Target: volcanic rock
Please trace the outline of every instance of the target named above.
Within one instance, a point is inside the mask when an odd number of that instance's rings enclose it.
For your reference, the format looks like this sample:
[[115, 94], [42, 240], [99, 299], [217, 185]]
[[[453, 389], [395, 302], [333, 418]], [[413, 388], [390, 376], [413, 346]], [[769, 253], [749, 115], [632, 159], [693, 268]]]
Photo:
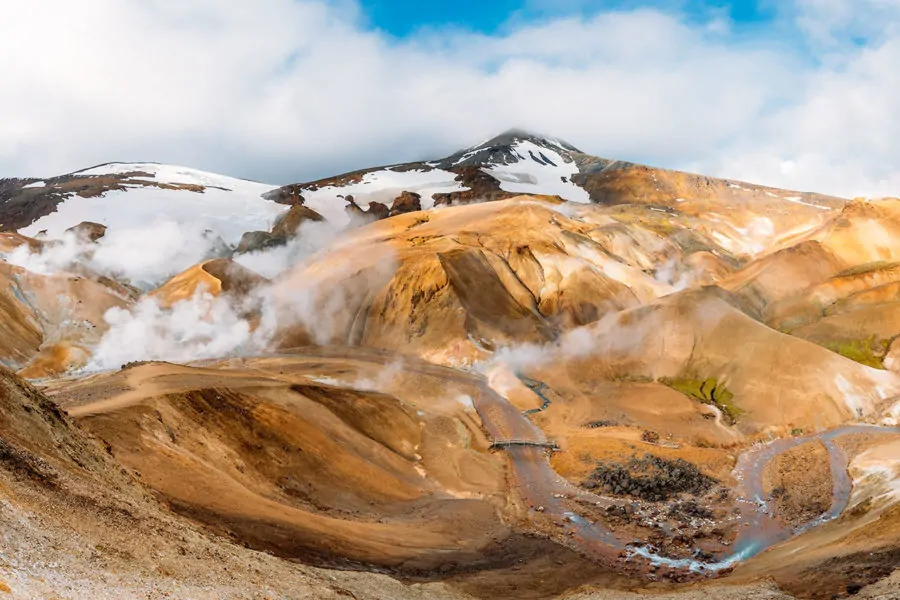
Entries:
[[283, 246], [286, 242], [285, 238], [280, 236], [276, 236], [268, 232], [262, 231], [255, 231], [251, 232], [246, 232], [242, 237], [235, 251], [236, 253], [241, 254], [252, 252], [257, 252], [276, 247]]
[[86, 221], [79, 224], [66, 230], [66, 232], [70, 232], [75, 234], [80, 239], [92, 242], [95, 242], [105, 236], [107, 229], [105, 225]]
[[390, 211], [390, 216], [394, 216], [400, 214], [422, 210], [421, 201], [421, 195], [413, 192], [404, 191], [395, 199]]
[[317, 212], [301, 204], [294, 204], [287, 213], [279, 217], [272, 229], [271, 233], [275, 238], [289, 239], [295, 236], [302, 225], [308, 222], [320, 222], [325, 219]]

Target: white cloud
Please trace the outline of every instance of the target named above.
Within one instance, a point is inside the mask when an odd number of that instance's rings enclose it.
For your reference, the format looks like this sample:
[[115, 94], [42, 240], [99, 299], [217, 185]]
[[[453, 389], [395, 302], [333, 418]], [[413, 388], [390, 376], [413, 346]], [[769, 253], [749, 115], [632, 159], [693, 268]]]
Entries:
[[860, 37], [881, 39], [897, 34], [897, 20], [900, 15], [900, 0], [796, 0], [786, 5], [794, 12], [798, 25], [810, 38], [813, 43], [829, 46], [840, 45], [851, 41], [852, 37]]
[[[645, 9], [611, 11], [588, 19], [572, 18], [530, 24], [518, 21], [494, 37], [461, 32], [426, 32], [400, 42], [363, 29], [355, 4], [284, 0], [226, 3], [209, 0], [32, 0], [0, 3], [0, 56], [15, 57], [0, 62], [4, 90], [0, 99], [0, 175], [51, 175], [110, 160], [156, 160], [282, 183], [368, 166], [445, 154], [509, 127], [521, 126], [563, 137], [592, 153], [780, 185], [845, 194], [900, 193], [900, 180], [892, 164], [900, 152], [900, 121], [893, 117], [893, 101], [900, 86], [900, 41], [898, 0], [864, 0], [868, 14], [849, 0], [794, 0], [778, 32], [793, 31], [795, 40], [762, 33], [740, 34], [711, 18], [707, 23], [677, 12]], [[848, 32], [871, 39], [870, 46], [834, 43]]]

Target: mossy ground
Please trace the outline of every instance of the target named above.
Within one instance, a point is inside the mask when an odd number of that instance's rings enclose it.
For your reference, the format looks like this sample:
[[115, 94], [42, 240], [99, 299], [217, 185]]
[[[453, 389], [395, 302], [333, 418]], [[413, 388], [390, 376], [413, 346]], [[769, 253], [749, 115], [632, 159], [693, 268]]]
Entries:
[[704, 380], [681, 378], [661, 378], [659, 382], [703, 403], [717, 406], [726, 416], [733, 425], [743, 412], [734, 402], [734, 394], [714, 378], [708, 378]]
[[878, 339], [873, 335], [866, 339], [862, 340], [844, 340], [825, 343], [823, 346], [834, 352], [864, 365], [879, 369], [884, 369], [883, 360], [891, 344], [891, 340], [887, 339]]

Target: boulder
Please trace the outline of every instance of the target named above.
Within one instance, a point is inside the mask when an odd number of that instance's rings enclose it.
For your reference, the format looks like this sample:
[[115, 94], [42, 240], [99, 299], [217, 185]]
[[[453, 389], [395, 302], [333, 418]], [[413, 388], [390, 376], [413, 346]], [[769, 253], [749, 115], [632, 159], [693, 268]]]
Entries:
[[87, 241], [94, 242], [104, 237], [107, 230], [106, 226], [98, 223], [85, 221], [66, 230], [67, 233], [74, 233], [79, 239]]
[[282, 204], [293, 205], [302, 205], [305, 201], [301, 193], [302, 189], [301, 185], [289, 185], [261, 194], [264, 199]]
[[385, 219], [391, 216], [390, 211], [387, 206], [378, 202], [370, 202], [366, 214], [370, 216], [375, 220], [380, 220]]
[[273, 236], [286, 239], [295, 236], [300, 227], [305, 223], [310, 221], [315, 222], [320, 222], [324, 221], [324, 217], [315, 211], [301, 204], [298, 204], [291, 207], [288, 211], [278, 218], [271, 232]]
[[262, 231], [254, 231], [244, 233], [235, 252], [240, 254], [260, 251], [284, 245], [286, 241], [284, 237], [275, 236], [268, 232]]
[[387, 206], [378, 202], [370, 202], [367, 210], [364, 210], [357, 205], [352, 195], [347, 195], [345, 198], [348, 204], [344, 209], [353, 217], [367, 223], [385, 219], [391, 216], [390, 211]]
[[394, 201], [390, 211], [390, 216], [412, 212], [421, 211], [421, 195], [413, 192], [403, 191]]

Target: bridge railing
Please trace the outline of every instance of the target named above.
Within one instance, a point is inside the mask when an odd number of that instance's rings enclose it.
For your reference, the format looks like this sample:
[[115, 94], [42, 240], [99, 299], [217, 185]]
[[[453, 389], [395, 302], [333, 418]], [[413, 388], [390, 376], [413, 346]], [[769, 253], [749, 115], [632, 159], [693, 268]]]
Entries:
[[522, 446], [529, 447], [539, 447], [554, 450], [559, 450], [559, 446], [554, 441], [538, 441], [518, 439], [508, 439], [506, 440], [497, 440], [492, 443], [490, 447], [492, 449], [499, 449]]

